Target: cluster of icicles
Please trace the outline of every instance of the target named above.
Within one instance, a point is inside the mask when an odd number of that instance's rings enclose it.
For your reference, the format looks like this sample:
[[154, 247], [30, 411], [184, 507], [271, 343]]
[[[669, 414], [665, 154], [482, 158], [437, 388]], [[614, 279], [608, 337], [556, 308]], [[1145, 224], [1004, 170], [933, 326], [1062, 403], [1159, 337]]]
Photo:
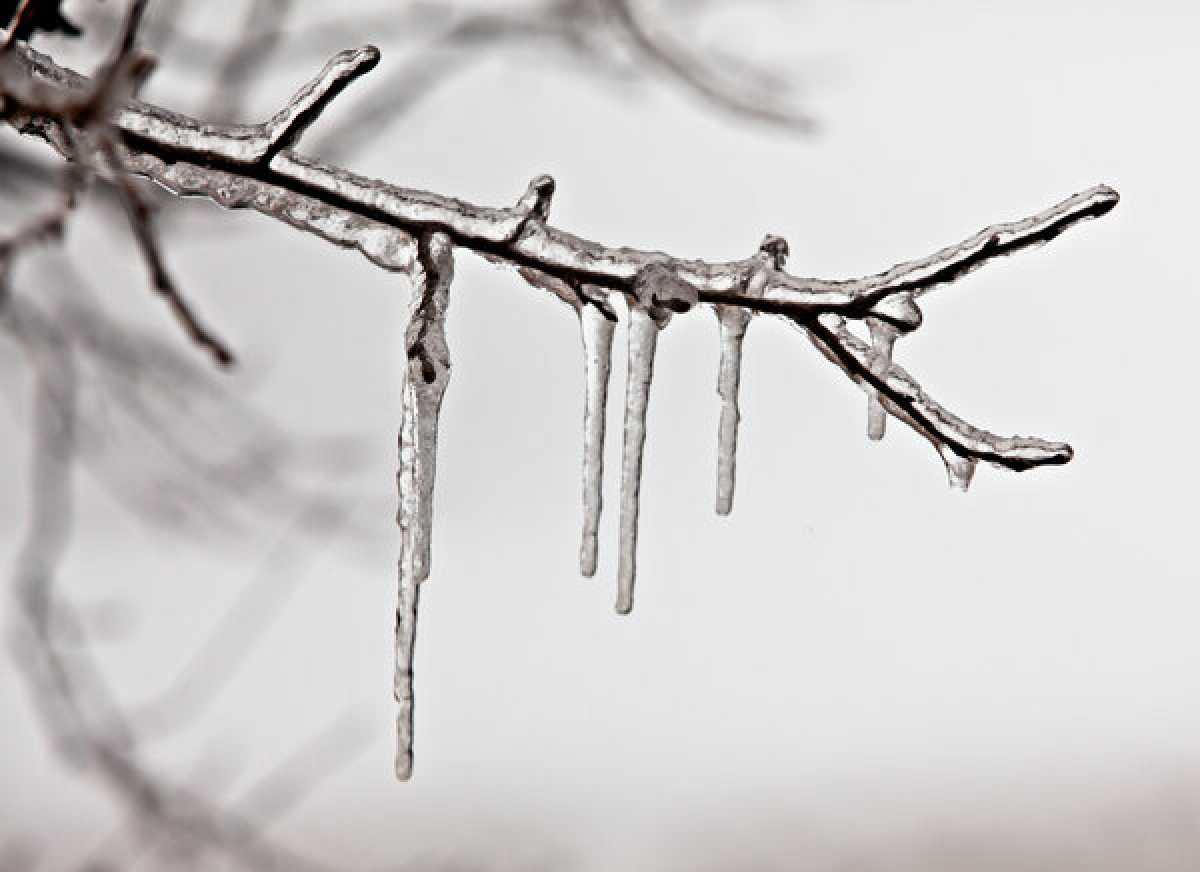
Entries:
[[[398, 517], [401, 534], [396, 642], [395, 698], [398, 704], [396, 773], [403, 781], [411, 777], [413, 762], [413, 660], [420, 584], [429, 577], [434, 478], [436, 469], [438, 419], [450, 372], [445, 323], [454, 268], [452, 242], [446, 234], [433, 232], [419, 238], [406, 344], [407, 359], [399, 436]], [[647, 415], [658, 337], [674, 313], [687, 311], [699, 303], [698, 291], [664, 264], [651, 264], [639, 272], [628, 297], [627, 356], [620, 490], [616, 612], [628, 615], [633, 606], [640, 493]], [[584, 284], [572, 287], [524, 269], [525, 279], [553, 290], [577, 314], [584, 355], [585, 404], [583, 421], [581, 574], [592, 578], [597, 568], [607, 404], [617, 315], [607, 289]], [[719, 323], [720, 351], [717, 389], [721, 404], [718, 438], [716, 512], [724, 516], [731, 512], [735, 483], [743, 341], [754, 312], [740, 305], [712, 305]], [[769, 269], [782, 270], [789, 250], [785, 239], [768, 235], [749, 264], [743, 287], [746, 297], [761, 296]], [[886, 372], [899, 331], [882, 320], [868, 317], [874, 371]], [[951, 485], [966, 491], [978, 461], [942, 450]], [[887, 412], [876, 391], [864, 384], [868, 397], [868, 438], [883, 438]]]
[[[406, 334], [406, 367], [399, 438], [398, 517], [401, 536], [396, 642], [395, 696], [398, 703], [396, 773], [402, 780], [411, 777], [413, 758], [413, 659], [420, 584], [429, 577], [433, 487], [436, 468], [438, 418], [450, 371], [445, 322], [454, 267], [452, 241], [444, 233], [430, 233], [417, 239], [417, 272]], [[640, 486], [647, 415], [658, 335], [674, 313], [687, 311], [699, 303], [699, 291], [663, 264], [650, 264], [639, 271], [628, 300], [628, 349], [620, 501], [617, 613], [628, 614], [633, 604]], [[583, 512], [580, 572], [590, 578], [596, 573], [601, 509], [606, 410], [617, 316], [606, 289], [584, 284], [573, 288], [555, 282], [555, 293], [574, 308], [579, 323], [584, 355], [585, 404], [582, 474]], [[719, 389], [722, 402], [719, 444], [717, 511], [726, 515], [731, 509], [734, 483], [742, 341], [752, 313], [738, 306], [716, 306], [721, 338]], [[769, 236], [754, 262], [782, 267], [787, 243]], [[523, 271], [529, 281], [544, 286], [553, 279]]]

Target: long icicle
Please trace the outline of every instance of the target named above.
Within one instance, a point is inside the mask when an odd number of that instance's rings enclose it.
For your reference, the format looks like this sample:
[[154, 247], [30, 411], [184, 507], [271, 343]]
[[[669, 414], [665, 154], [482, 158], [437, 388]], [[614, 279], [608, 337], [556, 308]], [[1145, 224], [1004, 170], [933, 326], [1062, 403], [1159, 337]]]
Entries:
[[400, 555], [398, 567], [398, 600], [396, 616], [394, 695], [398, 705], [395, 771], [400, 780], [411, 778], [413, 763], [413, 661], [420, 584], [429, 577], [430, 565], [433, 497], [439, 412], [450, 375], [450, 363], [445, 334], [445, 320], [454, 268], [452, 243], [447, 235], [434, 232], [418, 239], [419, 280], [415, 280], [409, 325], [406, 332], [406, 362], [399, 441], [399, 469], [397, 477], [399, 499]]
[[[721, 402], [718, 443], [716, 513], [723, 516], [731, 514], [736, 480], [736, 454], [740, 416], [739, 399], [743, 343], [753, 312], [745, 307], [717, 304], [715, 311], [719, 323], [720, 343], [720, 359], [717, 389]], [[789, 251], [789, 244], [781, 237], [767, 234], [754, 258], [742, 290], [742, 297], [757, 299], [763, 296], [772, 269], [783, 270]]]
[[621, 484], [620, 533], [616, 611], [620, 614], [628, 614], [632, 609], [635, 578], [640, 488], [644, 445], [646, 433], [646, 416], [659, 328], [653, 316], [641, 306], [631, 303], [629, 312], [628, 357]]
[[599, 524], [602, 510], [603, 459], [606, 421], [606, 409], [615, 321], [597, 305], [583, 302], [578, 311], [584, 354], [585, 373], [584, 450], [582, 470], [583, 524], [580, 554], [580, 571], [584, 577], [593, 577], [597, 569]]

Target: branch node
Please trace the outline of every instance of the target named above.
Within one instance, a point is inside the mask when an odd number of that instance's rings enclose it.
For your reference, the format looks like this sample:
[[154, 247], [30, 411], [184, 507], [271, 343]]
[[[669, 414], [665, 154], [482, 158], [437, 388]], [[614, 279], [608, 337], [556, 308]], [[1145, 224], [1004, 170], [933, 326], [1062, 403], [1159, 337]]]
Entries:
[[633, 296], [636, 304], [650, 314], [660, 329], [665, 326], [673, 313], [686, 313], [699, 302], [699, 291], [695, 286], [678, 276], [676, 272], [663, 263], [650, 263], [639, 270], [633, 282]]
[[871, 307], [871, 316], [892, 325], [903, 332], [910, 332], [918, 328], [923, 323], [923, 314], [916, 303], [913, 292], [901, 292], [883, 297]]

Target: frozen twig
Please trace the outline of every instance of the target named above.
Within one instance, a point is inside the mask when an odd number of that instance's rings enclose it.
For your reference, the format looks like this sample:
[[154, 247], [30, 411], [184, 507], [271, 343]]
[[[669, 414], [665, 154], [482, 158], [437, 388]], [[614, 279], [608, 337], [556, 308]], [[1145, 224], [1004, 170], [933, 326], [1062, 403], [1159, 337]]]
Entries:
[[[195, 120], [144, 102], [129, 101], [110, 115], [114, 146], [100, 150], [113, 171], [141, 174], [177, 195], [205, 197], [227, 208], [249, 208], [361, 253], [384, 269], [407, 273], [417, 287], [408, 328], [399, 476], [401, 551], [396, 632], [397, 774], [407, 778], [412, 768], [412, 663], [419, 584], [427, 577], [437, 420], [449, 368], [443, 323], [456, 247], [516, 269], [527, 281], [583, 311], [585, 305], [612, 312], [608, 297], [621, 294], [630, 306], [630, 337], [623, 461], [617, 611], [632, 608], [645, 422], [657, 335], [671, 316], [704, 304], [716, 307], [723, 329], [717, 511], [728, 511], [733, 491], [741, 344], [752, 313], [777, 314], [804, 330], [817, 349], [869, 393], [869, 435], [882, 437], [885, 414], [898, 418], [932, 443], [946, 464], [952, 485], [965, 488], [980, 461], [1017, 470], [1069, 462], [1072, 450], [1064, 443], [1021, 437], [1001, 437], [972, 426], [939, 405], [891, 358], [894, 341], [922, 325], [919, 297], [995, 259], [1045, 243], [1076, 223], [1108, 213], [1119, 201], [1115, 190], [1093, 187], [1025, 220], [992, 226], [958, 244], [876, 275], [839, 282], [805, 277], [785, 271], [786, 241], [772, 236], [748, 259], [722, 262], [682, 259], [661, 252], [606, 246], [549, 224], [553, 179], [539, 175], [513, 207], [490, 207], [373, 180], [297, 152], [298, 138], [345, 86], [375, 65], [379, 52], [368, 47], [339, 54], [272, 119], [257, 125], [224, 125]], [[93, 89], [93, 83], [20, 44], [13, 52], [24, 74], [4, 115], [18, 130], [41, 137], [69, 156], [88, 147], [88, 141], [72, 142], [69, 119], [51, 109]], [[595, 569], [594, 537], [599, 515], [599, 452], [607, 351], [602, 333], [589, 338], [585, 328], [589, 399], [585, 410], [584, 533], [580, 564], [586, 575]], [[862, 342], [847, 327], [849, 319], [867, 323], [873, 342]], [[55, 95], [50, 103], [20, 99], [22, 86]]]
[[[378, 263], [384, 258], [371, 248], [379, 233], [387, 228], [405, 234], [407, 250], [382, 266], [407, 272], [412, 267], [413, 239], [432, 230], [444, 232], [454, 245], [518, 267], [528, 267], [572, 285], [585, 283], [631, 295], [637, 273], [652, 262], [663, 265], [699, 290], [699, 302], [730, 305], [804, 319], [830, 312], [853, 318], [875, 317], [906, 331], [919, 327], [921, 316], [913, 299], [996, 258], [1047, 241], [1077, 222], [1106, 213], [1118, 202], [1115, 190], [1102, 186], [1087, 190], [1032, 218], [988, 228], [970, 239], [924, 258], [863, 279], [832, 281], [795, 276], [782, 269], [768, 269], [760, 299], [745, 295], [742, 282], [754, 259], [724, 263], [680, 259], [658, 252], [609, 247], [574, 235], [543, 222], [529, 224], [526, 209], [483, 207], [453, 197], [389, 185], [304, 156], [287, 146], [270, 156], [280, 130], [296, 133], [296, 127], [277, 119], [294, 117], [295, 100], [267, 125], [218, 125], [202, 122], [143, 103], [130, 103], [115, 116], [129, 171], [150, 178], [179, 195], [206, 197], [230, 208], [252, 208], [346, 246], [358, 248]], [[317, 78], [320, 109], [336, 89], [327, 82], [343, 83], [369, 68], [374, 51], [368, 48], [338, 55]], [[69, 89], [84, 88], [88, 80], [21, 46], [17, 51], [33, 79]], [[18, 130], [43, 137], [63, 150], [58, 119], [33, 109], [9, 114]], [[315, 119], [304, 113], [305, 124]]]
[[1018, 471], [1045, 465], [1060, 465], [1070, 461], [1074, 453], [1068, 444], [1029, 437], [1001, 437], [968, 424], [933, 400], [906, 371], [883, 359], [875, 350], [852, 334], [840, 316], [825, 315], [811, 322], [796, 322], [809, 336], [818, 350], [840, 367], [857, 383], [872, 390], [887, 411], [910, 426], [941, 450], [944, 446], [955, 456], [988, 463]]

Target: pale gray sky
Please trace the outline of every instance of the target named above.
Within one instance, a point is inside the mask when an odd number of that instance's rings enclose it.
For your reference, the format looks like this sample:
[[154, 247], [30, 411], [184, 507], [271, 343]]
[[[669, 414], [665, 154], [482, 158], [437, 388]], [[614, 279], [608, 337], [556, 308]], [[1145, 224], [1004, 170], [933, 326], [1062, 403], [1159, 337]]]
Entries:
[[[821, 134], [799, 139], [717, 115], [662, 82], [628, 93], [523, 53], [496, 56], [457, 76], [350, 161], [357, 171], [483, 203], [509, 203], [538, 171], [556, 176], [555, 224], [597, 239], [713, 259], [745, 257], [768, 230], [791, 240], [793, 272], [834, 278], [876, 272], [1104, 181], [1123, 194], [1117, 211], [1042, 248], [995, 264], [925, 300], [926, 324], [895, 357], [950, 409], [991, 430], [1067, 439], [1077, 450], [1072, 465], [1020, 474], [981, 467], [969, 495], [950, 491], [937, 454], [894, 420], [882, 445], [866, 442], [864, 396], [795, 332], [766, 318], [752, 324], [746, 350], [738, 490], [732, 518], [714, 517], [716, 322], [706, 313], [677, 318], [660, 340], [644, 477], [637, 605], [629, 618], [613, 615], [619, 403], [611, 403], [608, 482], [598, 578], [577, 578], [582, 370], [577, 328], [568, 310], [505, 272], [461, 254], [450, 323], [454, 372], [443, 415], [432, 580], [424, 587], [418, 644], [417, 775], [403, 786], [391, 778], [390, 649], [395, 590], [394, 464], [405, 284], [356, 257], [252, 215], [229, 216], [227, 230], [172, 242], [171, 264], [244, 358], [232, 381], [291, 432], [360, 436], [369, 451], [357, 491], [366, 541], [317, 546], [297, 560], [305, 579], [203, 720], [150, 758], [176, 775], [225, 759], [244, 767], [229, 796], [356, 702], [375, 737], [357, 760], [270, 830], [280, 840], [348, 868], [423, 868], [433, 857], [485, 869], [1070, 869], [1185, 869], [1200, 849], [1200, 648], [1193, 495], [1200, 475], [1188, 438], [1198, 427], [1190, 330], [1200, 315], [1193, 243], [1197, 10], [1184, 2], [807, 2], [737, 19], [755, 54], [795, 64]], [[100, 650], [122, 697], [134, 701], [169, 683], [290, 519], [234, 552], [149, 534], [91, 487], [63, 580], [83, 601], [125, 597], [137, 607], [133, 634]], [[7, 659], [0, 668], [4, 721], [0, 839], [25, 838], [47, 851], [47, 868], [66, 868], [121, 820], [100, 792], [58, 762], [31, 716], [30, 701]], [[125, 238], [93, 221], [69, 239], [99, 288], [139, 322], [171, 326], [141, 290]], [[13, 460], [0, 531], [8, 556], [22, 531], [21, 464]], [[10, 415], [2, 426], [9, 457], [24, 457], [22, 427]], [[290, 88], [275, 78], [250, 102], [266, 113]]]

